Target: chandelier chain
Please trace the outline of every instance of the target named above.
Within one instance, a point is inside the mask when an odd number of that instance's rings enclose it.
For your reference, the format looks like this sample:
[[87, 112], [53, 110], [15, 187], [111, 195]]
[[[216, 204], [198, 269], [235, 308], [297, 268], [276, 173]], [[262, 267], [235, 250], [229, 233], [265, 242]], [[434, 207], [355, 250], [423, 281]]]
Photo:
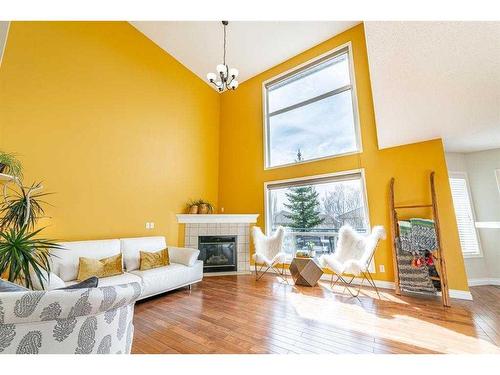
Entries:
[[226, 65], [226, 26], [224, 23], [223, 27], [224, 33], [224, 39], [223, 46], [224, 44], [223, 51], [223, 64]]

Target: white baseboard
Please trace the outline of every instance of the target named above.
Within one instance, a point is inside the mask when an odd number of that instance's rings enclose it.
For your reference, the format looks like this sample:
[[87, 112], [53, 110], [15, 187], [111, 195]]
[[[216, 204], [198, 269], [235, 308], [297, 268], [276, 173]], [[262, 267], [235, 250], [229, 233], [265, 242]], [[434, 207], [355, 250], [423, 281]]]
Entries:
[[[449, 292], [450, 298], [466, 300], [473, 300], [472, 295], [469, 291], [466, 291], [450, 289]], [[376, 286], [380, 288], [386, 289], [390, 289], [395, 290], [395, 283], [388, 281], [374, 280]], [[323, 274], [320, 280], [331, 280], [331, 274]], [[361, 283], [362, 278], [355, 278], [352, 282], [358, 285]], [[440, 291], [436, 295], [441, 296]]]
[[[375, 284], [378, 288], [386, 289], [390, 289], [394, 290], [395, 286], [394, 282], [377, 280], [374, 280]], [[320, 279], [322, 280], [326, 280], [330, 281], [331, 279], [331, 274], [323, 274]], [[357, 285], [361, 284], [362, 278], [354, 278], [353, 283]], [[368, 285], [366, 281], [365, 280], [365, 284]], [[347, 281], [349, 280], [348, 278]]]
[[[471, 295], [470, 291], [466, 291], [450, 289], [449, 292], [450, 298], [466, 300], [472, 301], [473, 300], [472, 293]], [[438, 295], [441, 295], [441, 293], [438, 293]]]
[[493, 285], [500, 285], [500, 278], [475, 278], [473, 279], [468, 279], [468, 285], [471, 286]]
[[222, 276], [243, 275], [250, 275], [251, 273], [251, 271], [232, 271], [228, 272], [213, 272], [203, 273], [204, 278], [205, 277]]

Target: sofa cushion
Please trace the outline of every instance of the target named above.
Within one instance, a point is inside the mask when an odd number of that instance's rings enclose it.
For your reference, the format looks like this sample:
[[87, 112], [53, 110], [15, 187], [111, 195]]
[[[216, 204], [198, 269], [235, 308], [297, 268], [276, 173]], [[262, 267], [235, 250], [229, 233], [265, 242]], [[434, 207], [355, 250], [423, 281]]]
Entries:
[[190, 267], [180, 264], [172, 263], [168, 266], [142, 271], [139, 270], [131, 271], [131, 273], [141, 278], [143, 283], [143, 291], [142, 298], [180, 287], [201, 280], [203, 276], [203, 261], [196, 261], [194, 265]]
[[[103, 278], [99, 278], [99, 287], [112, 286], [134, 282], [137, 282], [142, 285], [142, 281], [140, 277], [137, 276], [130, 273], [125, 272], [125, 273], [119, 275], [108, 277]], [[66, 286], [71, 286], [79, 283], [77, 280], [71, 280], [73, 281], [66, 282]]]
[[169, 246], [168, 248], [169, 252], [170, 262], [182, 264], [190, 267], [194, 265], [198, 258], [200, 251], [196, 249], [186, 248], [182, 248]]
[[82, 241], [72, 242], [64, 242], [59, 244], [64, 248], [51, 250], [53, 267], [54, 272], [65, 282], [76, 280], [78, 274], [79, 258], [82, 257], [97, 259], [101, 259], [107, 257], [120, 254], [120, 241], [117, 239], [112, 239], [110, 240]]
[[88, 288], [97, 288], [99, 283], [99, 278], [94, 276], [87, 279], [72, 285], [66, 286], [58, 289], [63, 290], [81, 289]]
[[161, 236], [157, 236], [155, 237], [146, 237], [126, 238], [120, 239], [120, 244], [123, 255], [124, 261], [124, 265], [127, 271], [132, 271], [140, 269], [140, 251], [153, 252], [162, 250], [166, 248], [166, 241], [165, 237]]

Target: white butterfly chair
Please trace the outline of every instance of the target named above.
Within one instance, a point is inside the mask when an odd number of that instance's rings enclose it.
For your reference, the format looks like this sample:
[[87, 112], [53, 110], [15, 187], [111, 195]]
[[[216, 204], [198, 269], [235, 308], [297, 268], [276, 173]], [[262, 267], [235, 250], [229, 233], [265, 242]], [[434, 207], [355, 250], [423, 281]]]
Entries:
[[[331, 288], [340, 281], [344, 284], [344, 290], [347, 289], [352, 297], [357, 297], [365, 280], [374, 288], [379, 298], [380, 296], [377, 288], [369, 270], [369, 267], [380, 239], [386, 239], [385, 229], [381, 226], [375, 226], [370, 235], [362, 235], [358, 233], [351, 227], [347, 225], [339, 229], [339, 237], [335, 253], [324, 255], [320, 258], [320, 264], [325, 267], [333, 271], [331, 282]], [[361, 275], [363, 279], [355, 293], [351, 291], [350, 287], [354, 279]], [[350, 280], [346, 281], [345, 274], [351, 275]], [[338, 276], [334, 283], [334, 276]]]
[[[286, 260], [286, 253], [282, 252], [282, 247], [285, 231], [283, 227], [278, 227], [275, 233], [270, 236], [266, 236], [262, 231], [260, 227], [254, 226], [252, 232], [255, 249], [255, 253], [253, 256], [255, 267], [256, 280], [258, 280], [268, 271], [272, 269], [286, 282], [287, 282], [284, 265]], [[280, 264], [282, 265], [281, 271], [275, 267]], [[261, 264], [260, 269], [258, 269], [257, 263]], [[261, 271], [266, 267], [265, 271]]]

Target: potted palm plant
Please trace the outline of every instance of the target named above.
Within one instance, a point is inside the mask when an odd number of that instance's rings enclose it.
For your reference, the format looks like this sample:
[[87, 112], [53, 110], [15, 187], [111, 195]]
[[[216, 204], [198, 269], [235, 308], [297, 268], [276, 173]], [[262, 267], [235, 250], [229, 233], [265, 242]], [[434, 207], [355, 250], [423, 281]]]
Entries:
[[20, 182], [16, 182], [16, 188], [9, 188], [9, 193], [4, 198], [0, 205], [0, 277], [24, 285], [29, 288], [33, 288], [33, 278], [35, 277], [43, 287], [51, 270], [50, 251], [61, 247], [50, 240], [37, 237], [43, 228], [35, 229], [38, 219], [44, 215], [43, 204], [47, 203], [40, 199], [48, 193], [41, 193], [41, 183], [35, 183], [28, 187], [23, 186]]
[[5, 152], [0, 150], [0, 173], [4, 173], [16, 177], [20, 180], [22, 177], [22, 165], [19, 161], [14, 154]]
[[34, 285], [33, 276], [38, 280], [39, 284], [43, 287], [51, 270], [50, 253], [51, 249], [59, 248], [59, 245], [48, 240], [35, 237], [41, 232], [43, 228], [33, 231], [29, 231], [27, 225], [20, 228], [9, 228], [8, 230], [0, 232], [0, 273], [3, 278], [11, 282], [23, 284], [28, 288], [32, 289]]

